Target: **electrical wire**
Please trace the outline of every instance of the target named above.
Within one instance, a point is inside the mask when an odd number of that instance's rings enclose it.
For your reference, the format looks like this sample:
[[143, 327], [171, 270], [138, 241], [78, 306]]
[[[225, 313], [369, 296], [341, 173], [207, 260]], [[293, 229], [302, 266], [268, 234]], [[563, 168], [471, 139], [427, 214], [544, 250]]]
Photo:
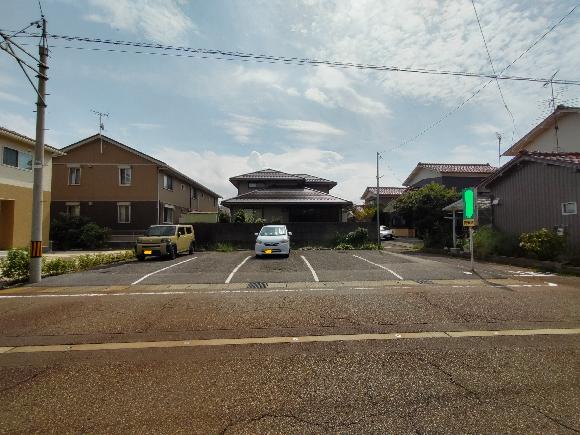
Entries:
[[[68, 46], [51, 46], [70, 49], [113, 52], [152, 55], [199, 58], [247, 62], [307, 66], [325, 66], [334, 68], [411, 73], [422, 74], [494, 79], [501, 80], [523, 81], [544, 83], [550, 80], [545, 78], [518, 76], [506, 76], [493, 74], [433, 69], [403, 67], [322, 60], [306, 58], [279, 56], [233, 51], [176, 46], [151, 43], [63, 35], [49, 34], [50, 38], [74, 42], [102, 44], [140, 48], [147, 48], [162, 51], [138, 51], [118, 49], [104, 49], [96, 47]], [[553, 82], [557, 84], [580, 86], [580, 80], [571, 80], [559, 79]], [[40, 35], [30, 33], [25, 36], [36, 37]]]
[[[475, 0], [471, 0], [477, 22], [487, 55], [489, 63], [491, 67], [493, 74], [496, 75], [496, 72], [491, 55], [485, 36], [479, 17], [475, 3]], [[512, 112], [509, 108], [505, 99], [502, 89], [500, 85], [499, 80], [496, 79], [495, 81], [502, 101], [505, 108], [512, 121], [512, 136], [511, 140], [514, 141], [516, 127], [515, 126], [515, 118]]]
[[[453, 109], [445, 113], [439, 118], [421, 130], [420, 132], [405, 140], [396, 146], [386, 152], [390, 152], [405, 146], [415, 141], [440, 124], [446, 119], [458, 111], [488, 86], [495, 79], [491, 79], [482, 85], [475, 88], [475, 89], [469, 96]], [[580, 6], [578, 2], [568, 13], [563, 16], [554, 24], [549, 28], [528, 47], [516, 58], [501, 71], [500, 75], [509, 69], [536, 46], [549, 34], [553, 31]]]

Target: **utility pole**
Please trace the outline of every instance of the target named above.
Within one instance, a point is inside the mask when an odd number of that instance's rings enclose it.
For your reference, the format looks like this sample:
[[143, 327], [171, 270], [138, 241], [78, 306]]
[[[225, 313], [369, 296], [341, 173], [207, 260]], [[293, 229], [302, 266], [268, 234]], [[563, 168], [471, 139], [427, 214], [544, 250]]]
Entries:
[[41, 41], [39, 45], [39, 64], [37, 105], [36, 136], [35, 152], [33, 164], [33, 193], [32, 218], [30, 259], [30, 283], [38, 283], [41, 279], [42, 260], [43, 210], [43, 180], [44, 158], [44, 146], [46, 95], [47, 69], [48, 49], [46, 25], [46, 20], [43, 16], [41, 19], [42, 27], [42, 34]]
[[377, 152], [377, 160], [376, 164], [377, 168], [376, 171], [376, 207], [377, 229], [377, 247], [379, 250], [381, 245], [380, 228], [380, 203], [379, 180], [380, 179], [379, 172], [379, 159], [383, 157], [381, 157], [379, 152]]

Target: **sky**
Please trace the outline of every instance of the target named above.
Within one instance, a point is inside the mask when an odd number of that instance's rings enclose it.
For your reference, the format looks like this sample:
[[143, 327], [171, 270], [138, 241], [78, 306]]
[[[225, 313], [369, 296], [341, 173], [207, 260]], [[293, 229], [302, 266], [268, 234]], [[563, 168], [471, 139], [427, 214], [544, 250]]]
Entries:
[[[227, 198], [236, 195], [229, 177], [265, 168], [325, 177], [339, 183], [330, 193], [358, 204], [366, 186], [376, 185], [376, 152], [381, 152], [380, 170], [382, 186], [400, 186], [418, 162], [498, 163], [497, 131], [502, 134], [502, 151], [514, 143], [550, 112], [550, 87], [539, 83], [501, 80], [500, 84], [508, 112], [493, 81], [459, 110], [437, 122], [489, 80], [485, 79], [283, 64], [279, 64], [99, 51], [86, 49], [115, 47], [50, 39], [50, 46], [46, 143], [61, 148], [98, 132], [98, 119], [90, 110], [107, 112], [104, 134], [167, 163]], [[41, 0], [50, 33], [97, 38], [369, 64], [486, 73], [492, 72], [471, 0], [319, 0], [218, 0], [212, 1], [162, 0]], [[573, 7], [576, 0], [537, 0], [517, 3], [510, 0], [474, 0], [495, 69], [500, 72]], [[580, 80], [580, 8], [510, 68], [508, 75], [546, 78], [558, 71], [557, 79]], [[16, 63], [0, 50], [0, 125], [34, 137], [35, 115], [35, 93]], [[40, 17], [37, 0], [1, 0], [0, 5], [0, 30], [18, 30]], [[578, 105], [580, 86], [554, 85], [557, 104]], [[35, 39], [21, 37], [20, 42], [31, 44]]]

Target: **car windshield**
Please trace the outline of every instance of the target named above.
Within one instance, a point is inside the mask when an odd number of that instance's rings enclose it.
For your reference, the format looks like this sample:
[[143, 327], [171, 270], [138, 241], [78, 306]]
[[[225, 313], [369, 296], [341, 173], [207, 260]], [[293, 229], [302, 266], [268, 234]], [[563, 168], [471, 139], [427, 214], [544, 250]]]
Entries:
[[262, 236], [277, 236], [286, 235], [286, 228], [284, 227], [263, 227], [260, 232], [261, 237]]
[[175, 226], [155, 226], [147, 229], [145, 233], [146, 236], [171, 236], [175, 235]]

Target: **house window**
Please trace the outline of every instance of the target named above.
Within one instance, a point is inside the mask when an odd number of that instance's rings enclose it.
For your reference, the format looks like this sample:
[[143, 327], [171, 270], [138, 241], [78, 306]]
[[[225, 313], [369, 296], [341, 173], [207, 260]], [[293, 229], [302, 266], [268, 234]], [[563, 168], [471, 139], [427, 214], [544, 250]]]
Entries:
[[192, 188], [191, 189], [191, 199], [197, 199], [197, 193], [196, 189]]
[[80, 203], [78, 202], [67, 202], [66, 205], [66, 215], [69, 216], [80, 216]]
[[248, 185], [249, 188], [262, 188], [266, 186], [264, 185], [266, 184], [262, 183], [249, 182]]
[[4, 147], [3, 152], [3, 164], [9, 166], [15, 167], [21, 169], [32, 170], [32, 154], [24, 152], [19, 151], [8, 147]]
[[119, 185], [124, 186], [130, 186], [131, 184], [132, 175], [132, 171], [131, 167], [119, 167]]
[[130, 223], [131, 219], [131, 208], [130, 203], [126, 202], [119, 202], [118, 204], [117, 202], [118, 216], [118, 223]]
[[168, 176], [169, 175], [164, 175], [163, 182], [163, 188], [169, 190], [173, 190], [173, 181], [172, 177]]
[[171, 206], [164, 206], [163, 211], [163, 223], [168, 223], [172, 224], [174, 221], [174, 208]]
[[181, 190], [184, 191], [185, 187], [185, 185], [183, 184], [181, 184]]
[[568, 203], [563, 203], [561, 204], [562, 208], [562, 215], [576, 215], [577, 213], [577, 203], [575, 202], [566, 202]]
[[81, 169], [80, 167], [69, 167], [68, 170], [68, 184], [71, 185], [80, 185]]

